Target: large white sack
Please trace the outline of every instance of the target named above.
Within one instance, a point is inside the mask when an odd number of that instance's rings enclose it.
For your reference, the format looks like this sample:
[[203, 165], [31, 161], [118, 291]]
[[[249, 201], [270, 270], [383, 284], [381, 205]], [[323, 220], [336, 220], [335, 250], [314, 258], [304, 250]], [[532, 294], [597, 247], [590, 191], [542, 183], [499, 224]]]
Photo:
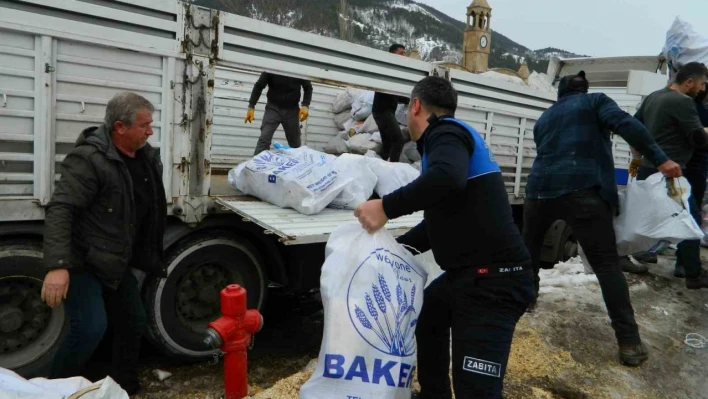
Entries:
[[352, 118], [357, 121], [364, 121], [371, 115], [372, 111], [374, 96], [375, 92], [364, 92], [352, 103]]
[[[649, 250], [656, 245], [663, 241], [676, 244], [684, 240], [699, 239], [703, 238], [703, 232], [690, 215], [688, 201], [691, 194], [689, 182], [684, 177], [666, 180], [661, 173], [657, 173], [642, 181], [630, 181], [625, 190], [619, 191], [619, 199], [620, 213], [615, 219], [615, 229], [618, 253], [622, 256]], [[677, 190], [679, 194], [671, 197], [668, 188], [672, 183]]]
[[351, 111], [352, 110], [348, 109], [342, 112], [341, 112], [334, 115], [334, 122], [338, 129], [343, 130], [345, 127], [345, 123], [351, 119]]
[[690, 62], [695, 62], [708, 63], [708, 37], [698, 34], [688, 22], [684, 21], [677, 17], [668, 31], [667, 30], [665, 45], [663, 51], [664, 55], [674, 68], [678, 70], [682, 66]]
[[349, 138], [348, 133], [345, 131], [339, 133], [335, 136], [331, 138], [327, 144], [323, 148], [324, 152], [337, 155], [349, 152], [349, 147], [347, 141]]
[[408, 114], [408, 106], [404, 104], [399, 104], [396, 111], [395, 116], [399, 124], [403, 126], [407, 126], [408, 124], [407, 118]]
[[263, 200], [283, 208], [292, 208], [303, 214], [310, 215], [318, 213], [336, 198], [346, 185], [350, 183], [350, 179], [344, 178], [338, 178], [338, 172], [329, 164], [315, 160], [299, 159], [295, 156], [283, 152], [263, 151], [241, 167], [234, 168], [229, 175], [229, 181], [233, 186], [246, 194], [255, 196]]
[[373, 115], [369, 115], [363, 124], [354, 127], [356, 133], [373, 133], [379, 131], [379, 129], [373, 117]]
[[364, 91], [352, 88], [348, 88], [339, 94], [336, 98], [333, 104], [332, 109], [335, 114], [349, 110], [354, 102]]
[[334, 160], [334, 165], [339, 174], [340, 178], [351, 178], [351, 183], [347, 185], [339, 195], [329, 206], [330, 208], [355, 210], [357, 206], [366, 201], [372, 196], [378, 180], [377, 176], [371, 170], [365, 157], [361, 155], [347, 154], [343, 154]]
[[381, 148], [381, 144], [371, 140], [372, 138], [372, 134], [366, 133], [362, 133], [353, 136], [349, 139], [348, 144], [351, 153], [363, 155], [369, 150], [379, 152]]
[[400, 162], [407, 163], [411, 164], [421, 160], [422, 158], [417, 148], [417, 144], [415, 142], [409, 141], [403, 147], [400, 159]]
[[320, 293], [323, 301], [325, 315], [324, 333], [317, 367], [309, 381], [300, 389], [299, 399], [359, 398], [364, 399], [409, 399], [416, 361], [415, 329], [422, 305], [422, 294], [427, 278], [426, 270], [418, 264], [411, 254], [396, 241], [385, 228], [374, 234], [369, 234], [357, 223], [341, 224], [331, 235], [325, 249], [326, 260], [322, 268]]
[[402, 187], [409, 184], [419, 177], [421, 172], [410, 165], [398, 162], [394, 163], [370, 156], [365, 156], [372, 171], [377, 175], [378, 181], [375, 190], [378, 195], [382, 198]]
[[83, 394], [77, 397], [84, 399], [128, 399], [128, 394], [114, 380], [109, 377], [94, 383], [82, 377], [75, 377], [60, 379], [34, 378], [27, 380], [11, 370], [0, 368], [0, 398], [25, 399], [65, 399], [76, 393], [86, 390], [96, 386], [99, 388]]

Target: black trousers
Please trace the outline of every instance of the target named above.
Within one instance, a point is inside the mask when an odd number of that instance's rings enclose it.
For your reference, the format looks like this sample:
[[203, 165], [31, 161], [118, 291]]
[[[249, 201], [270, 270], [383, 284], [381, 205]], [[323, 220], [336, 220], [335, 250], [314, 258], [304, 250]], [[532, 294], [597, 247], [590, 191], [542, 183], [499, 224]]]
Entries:
[[284, 108], [271, 103], [267, 103], [261, 127], [261, 133], [254, 152], [254, 156], [270, 148], [274, 134], [278, 127], [282, 124], [288, 144], [292, 148], [299, 148], [301, 145], [301, 134], [299, 118], [299, 109], [296, 105], [294, 108]]
[[478, 274], [478, 270], [471, 268], [446, 272], [430, 284], [424, 291], [424, 302], [416, 330], [418, 357], [418, 376], [421, 387], [421, 399], [450, 399], [452, 395], [449, 378], [450, 356], [450, 338], [452, 333], [452, 371], [454, 391], [457, 398], [501, 398], [504, 377], [516, 324], [534, 298], [532, 273], [527, 266], [525, 270], [496, 273], [490, 268], [488, 274]]
[[553, 222], [560, 219], [569, 224], [574, 234], [584, 251], [593, 270], [597, 276], [617, 340], [620, 345], [639, 344], [641, 341], [631, 302], [627, 283], [618, 261], [615, 232], [613, 227], [614, 209], [600, 195], [597, 189], [588, 189], [579, 191], [553, 199], [539, 200], [525, 200], [523, 234], [525, 243], [532, 257], [537, 293], [539, 286], [540, 255], [545, 234]]
[[373, 116], [381, 135], [382, 143], [381, 158], [384, 160], [388, 160], [391, 162], [399, 162], [401, 153], [404, 145], [404, 139], [398, 122], [395, 116], [395, 112], [385, 112], [381, 113], [374, 113]]
[[69, 291], [64, 305], [69, 321], [69, 331], [64, 341], [57, 351], [52, 367], [51, 378], [65, 378], [82, 375], [86, 364], [99, 344], [110, 322], [113, 327], [112, 369], [110, 376], [128, 392], [134, 392], [139, 388], [138, 373], [138, 364], [141, 340], [146, 329], [147, 319], [141, 299], [137, 281], [129, 269], [116, 291], [107, 288], [90, 273], [70, 270], [70, 278]]
[[[696, 277], [701, 273], [702, 267], [702, 263], [700, 257], [700, 240], [687, 240], [680, 242], [677, 246], [676, 259], [676, 265], [684, 267], [687, 277]], [[689, 204], [689, 213], [700, 227], [702, 220], [699, 198], [701, 202], [705, 190], [706, 184], [705, 180], [701, 181], [700, 173], [692, 173], [682, 170], [691, 187], [691, 195], [688, 200]], [[657, 169], [645, 167], [640, 167], [637, 176], [637, 180], [644, 180], [653, 174], [657, 173]]]

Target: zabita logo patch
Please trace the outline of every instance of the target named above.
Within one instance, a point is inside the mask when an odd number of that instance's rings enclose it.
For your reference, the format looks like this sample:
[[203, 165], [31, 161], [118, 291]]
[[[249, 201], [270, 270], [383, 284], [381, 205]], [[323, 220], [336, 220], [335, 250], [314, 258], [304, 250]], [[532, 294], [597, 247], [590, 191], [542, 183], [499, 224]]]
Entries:
[[463, 369], [466, 371], [485, 375], [493, 377], [500, 378], [501, 374], [501, 365], [497, 363], [487, 361], [470, 357], [464, 357]]

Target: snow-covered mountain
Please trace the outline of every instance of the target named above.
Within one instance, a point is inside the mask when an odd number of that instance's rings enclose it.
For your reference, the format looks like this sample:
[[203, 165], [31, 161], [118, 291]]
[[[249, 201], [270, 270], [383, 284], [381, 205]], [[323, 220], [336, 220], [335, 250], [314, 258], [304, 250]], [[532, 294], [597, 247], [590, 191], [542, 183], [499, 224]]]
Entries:
[[[440, 12], [432, 7], [409, 0], [191, 0], [196, 4], [327, 36], [335, 37], [380, 49], [386, 49], [394, 42], [417, 48], [423, 60], [436, 61], [461, 62], [464, 23]], [[558, 55], [568, 57], [581, 56], [564, 50], [550, 48], [534, 51], [493, 30], [490, 60], [490, 68], [503, 67], [517, 70], [525, 60], [531, 70], [545, 73], [550, 56]], [[460, 12], [465, 13], [464, 7]]]

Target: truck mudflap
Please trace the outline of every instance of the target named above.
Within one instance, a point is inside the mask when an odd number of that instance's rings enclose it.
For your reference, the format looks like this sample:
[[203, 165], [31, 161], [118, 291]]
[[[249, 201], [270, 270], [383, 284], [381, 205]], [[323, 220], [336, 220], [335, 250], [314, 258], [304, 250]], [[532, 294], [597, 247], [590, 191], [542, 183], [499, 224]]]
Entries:
[[[243, 217], [244, 221], [255, 223], [263, 228], [265, 234], [273, 234], [279, 236], [279, 241], [286, 245], [295, 245], [327, 242], [331, 232], [335, 230], [340, 224], [357, 221], [352, 210], [340, 210], [327, 208], [316, 215], [304, 215], [292, 209], [286, 209], [246, 196], [237, 197], [217, 197], [216, 202], [226, 209]], [[415, 226], [423, 220], [423, 212], [419, 212], [390, 221], [385, 227], [395, 236], [400, 236]]]

